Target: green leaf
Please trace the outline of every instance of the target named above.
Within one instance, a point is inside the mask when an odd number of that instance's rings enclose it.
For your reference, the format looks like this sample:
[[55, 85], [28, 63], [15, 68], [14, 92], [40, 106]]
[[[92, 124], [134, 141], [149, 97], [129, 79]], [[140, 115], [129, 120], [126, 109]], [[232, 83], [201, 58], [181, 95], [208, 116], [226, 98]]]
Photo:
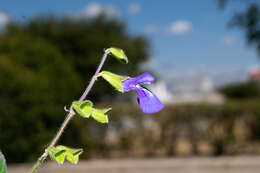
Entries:
[[108, 116], [105, 114], [113, 108], [103, 109], [97, 109], [93, 108], [92, 115], [93, 118], [97, 121], [101, 123], [108, 123], [109, 119], [108, 121]]
[[55, 148], [65, 150], [65, 156], [66, 160], [70, 162], [70, 163], [77, 164], [79, 159], [79, 155], [84, 151], [81, 149], [73, 149], [65, 146], [59, 145], [61, 146], [58, 146]]
[[79, 115], [83, 117], [88, 118], [90, 117], [92, 111], [92, 107], [93, 105], [91, 101], [87, 100], [82, 102], [76, 101], [75, 100], [72, 104], [72, 106]]
[[1, 151], [0, 152], [0, 173], [7, 173], [6, 163], [5, 158]]
[[51, 159], [56, 160], [59, 164], [63, 164], [65, 159], [65, 154], [66, 150], [65, 149], [61, 149], [53, 147], [49, 147], [48, 149], [49, 157], [50, 155]]
[[114, 88], [123, 93], [124, 91], [123, 92], [123, 87], [121, 82], [127, 79], [128, 78], [130, 77], [125, 76], [121, 76], [110, 72], [108, 71], [102, 71], [99, 75], [101, 76], [113, 86]]
[[79, 159], [79, 157], [77, 156], [75, 157], [72, 152], [67, 151], [66, 153], [66, 157], [67, 161], [68, 161], [73, 164], [77, 164]]
[[110, 51], [113, 56], [127, 64], [128, 63], [128, 59], [123, 50], [119, 48], [112, 47], [108, 49], [110, 50]]
[[83, 153], [83, 149], [74, 149], [73, 155], [76, 156], [78, 156]]

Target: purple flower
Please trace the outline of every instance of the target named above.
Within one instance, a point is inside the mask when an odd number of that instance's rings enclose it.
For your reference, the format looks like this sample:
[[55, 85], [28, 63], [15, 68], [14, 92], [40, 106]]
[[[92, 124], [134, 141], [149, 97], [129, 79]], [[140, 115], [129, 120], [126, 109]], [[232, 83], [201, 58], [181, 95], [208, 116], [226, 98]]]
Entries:
[[131, 77], [121, 82], [123, 87], [123, 91], [126, 92], [133, 90], [135, 90], [137, 91], [138, 99], [138, 103], [145, 114], [146, 113], [152, 113], [159, 112], [162, 108], [163, 110], [164, 106], [161, 102], [151, 91], [141, 85], [144, 84], [149, 84], [155, 81], [154, 77], [149, 73], [147, 72], [135, 77]]

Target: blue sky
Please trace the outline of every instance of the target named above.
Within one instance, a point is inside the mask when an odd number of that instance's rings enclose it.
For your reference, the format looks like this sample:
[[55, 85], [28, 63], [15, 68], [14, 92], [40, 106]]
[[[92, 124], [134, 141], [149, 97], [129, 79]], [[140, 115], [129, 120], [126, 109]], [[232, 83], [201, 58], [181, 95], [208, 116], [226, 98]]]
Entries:
[[1, 0], [0, 10], [2, 14], [0, 17], [0, 25], [4, 14], [10, 19], [15, 20], [25, 20], [33, 16], [41, 14], [50, 13], [61, 16], [66, 15], [79, 15], [94, 16], [103, 11], [112, 17], [116, 17], [126, 22], [128, 26], [128, 32], [135, 35], [141, 34], [149, 38], [152, 46], [151, 53], [151, 60], [144, 66], [150, 68], [162, 76], [179, 76], [197, 72], [203, 72], [212, 75], [227, 73], [246, 72], [253, 66], [258, 63], [255, 49], [247, 46], [244, 34], [241, 30], [228, 28], [227, 23], [235, 12], [244, 9], [245, 4], [240, 2], [232, 2], [223, 10], [218, 9], [216, 0], [196, 0], [198, 1], [184, 0], [175, 1], [171, 0], [150, 0], [135, 1], [125, 0], [100, 0], [96, 1], [78, 0], [26, 0], [22, 1], [18, 0]]

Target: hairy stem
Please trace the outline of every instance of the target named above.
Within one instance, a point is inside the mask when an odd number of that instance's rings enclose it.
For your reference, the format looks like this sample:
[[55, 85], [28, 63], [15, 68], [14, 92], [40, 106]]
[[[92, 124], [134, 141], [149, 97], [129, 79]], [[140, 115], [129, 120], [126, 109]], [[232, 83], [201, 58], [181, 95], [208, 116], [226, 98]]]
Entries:
[[[56, 134], [52, 140], [50, 144], [45, 151], [39, 158], [32, 168], [29, 173], [31, 173], [35, 172], [35, 171], [47, 157], [48, 155], [48, 148], [51, 147], [55, 146], [62, 134], [63, 134], [64, 130], [70, 121], [76, 113], [71, 109], [70, 108], [70, 112], [67, 115], [61, 126]], [[80, 98], [79, 101], [83, 101], [86, 97], [92, 88], [98, 76], [101, 69], [104, 64], [105, 61], [107, 57], [110, 52], [108, 48], [104, 53], [100, 63], [97, 69], [90, 82], [86, 88], [84, 92]]]

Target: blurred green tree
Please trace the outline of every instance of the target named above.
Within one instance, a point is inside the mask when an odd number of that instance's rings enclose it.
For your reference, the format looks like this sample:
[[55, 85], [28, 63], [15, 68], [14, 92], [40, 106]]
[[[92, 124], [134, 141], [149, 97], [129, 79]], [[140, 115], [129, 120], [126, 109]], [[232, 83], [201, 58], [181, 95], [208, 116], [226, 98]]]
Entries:
[[[244, 31], [249, 45], [254, 45], [256, 48], [259, 56], [260, 54], [260, 4], [258, 0], [242, 0], [241, 3], [244, 3], [246, 8], [244, 9], [246, 10], [235, 13], [230, 21], [229, 26], [234, 27], [238, 27], [243, 29]], [[222, 8], [226, 6], [230, 0], [218, 0], [218, 6]]]
[[[149, 57], [149, 43], [144, 37], [130, 35], [127, 31], [124, 23], [115, 19], [108, 19], [104, 16], [88, 19], [75, 19], [66, 17], [60, 18], [52, 16], [40, 17], [33, 18], [24, 23], [13, 22], [0, 34], [0, 115], [0, 148], [6, 153], [8, 162], [22, 162], [34, 159], [36, 158], [54, 134], [65, 115], [63, 108], [64, 105], [68, 105], [74, 100], [78, 98], [93, 74], [103, 53], [103, 49], [110, 46], [119, 47], [125, 50], [128, 56], [130, 61], [129, 65], [125, 66], [119, 63], [113, 58], [109, 58], [104, 68], [117, 72], [126, 73], [130, 75], [134, 75], [140, 71], [138, 65]], [[106, 100], [113, 102], [115, 97], [108, 97], [108, 95], [116, 94], [109, 85], [104, 83], [95, 86], [89, 96], [94, 101]], [[79, 145], [86, 141], [80, 141], [81, 129], [77, 126], [78, 122], [72, 122], [72, 126], [62, 139], [69, 143]]]

